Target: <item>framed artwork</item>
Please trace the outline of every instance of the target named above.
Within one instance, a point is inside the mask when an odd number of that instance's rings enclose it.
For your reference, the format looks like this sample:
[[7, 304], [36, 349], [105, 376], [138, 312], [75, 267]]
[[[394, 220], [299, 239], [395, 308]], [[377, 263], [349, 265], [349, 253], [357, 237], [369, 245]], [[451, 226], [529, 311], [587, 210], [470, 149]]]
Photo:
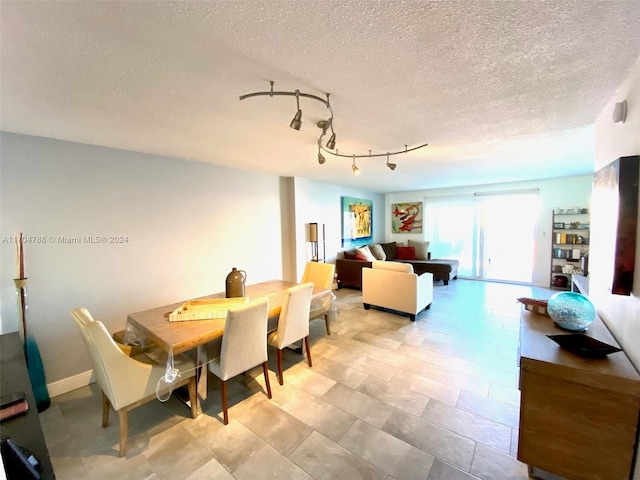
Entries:
[[612, 253], [611, 279], [607, 278], [612, 294], [630, 296], [633, 290], [636, 249], [636, 239], [638, 216], [638, 179], [640, 172], [640, 156], [628, 156], [619, 158], [594, 173], [594, 181], [592, 203], [598, 206], [596, 210], [602, 233], [599, 233], [599, 246], [603, 251]]
[[372, 241], [372, 201], [368, 200], [349, 197], [342, 197], [342, 247], [355, 247], [367, 244]]
[[392, 233], [423, 233], [423, 202], [414, 202], [412, 203], [399, 203], [391, 205], [392, 210], [391, 215]]

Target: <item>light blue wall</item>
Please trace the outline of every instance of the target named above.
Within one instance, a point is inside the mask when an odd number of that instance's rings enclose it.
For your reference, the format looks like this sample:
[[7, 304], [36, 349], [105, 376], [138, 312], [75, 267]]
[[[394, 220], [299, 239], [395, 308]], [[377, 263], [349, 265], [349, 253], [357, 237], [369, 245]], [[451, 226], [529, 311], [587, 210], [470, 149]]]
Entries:
[[[249, 284], [275, 278], [299, 281], [306, 259], [305, 224], [314, 221], [327, 224], [327, 256], [334, 259], [339, 246], [340, 196], [357, 196], [378, 201], [381, 213], [383, 196], [340, 187], [140, 153], [2, 132], [0, 138], [0, 201], [1, 331], [17, 331], [17, 311], [13, 279], [16, 275], [16, 249], [10, 239], [18, 230], [35, 241], [25, 244], [25, 254], [30, 316], [29, 328], [39, 344], [49, 384], [89, 370], [90, 362], [68, 311], [83, 304], [113, 332], [123, 328], [128, 313], [225, 290], [224, 279], [233, 266], [247, 271]], [[61, 236], [73, 238], [88, 236], [125, 236], [125, 243], [62, 243]]]

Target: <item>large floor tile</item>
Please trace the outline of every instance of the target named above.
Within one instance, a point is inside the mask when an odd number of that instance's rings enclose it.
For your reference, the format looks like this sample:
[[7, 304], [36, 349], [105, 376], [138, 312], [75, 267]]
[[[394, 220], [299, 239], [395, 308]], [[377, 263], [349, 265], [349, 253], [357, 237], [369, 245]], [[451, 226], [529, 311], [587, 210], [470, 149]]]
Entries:
[[262, 402], [250, 410], [246, 410], [235, 418], [242, 423], [253, 432], [272, 446], [283, 455], [288, 455], [299, 446], [302, 441], [311, 434], [312, 428], [285, 411], [269, 402]]
[[312, 480], [313, 478], [298, 466], [285, 456], [280, 453], [269, 445], [265, 445], [235, 472], [232, 478], [239, 480], [268, 480], [272, 479], [285, 480]]
[[527, 466], [509, 455], [490, 448], [483, 445], [478, 445], [471, 469], [471, 473], [485, 480], [528, 480], [529, 478]]
[[362, 393], [341, 385], [337, 384], [321, 398], [330, 404], [364, 421], [380, 428], [388, 420], [394, 409], [391, 405]]
[[303, 392], [280, 407], [285, 411], [297, 418], [318, 432], [335, 441], [339, 439], [351, 425], [355, 421], [355, 417], [341, 409], [335, 407], [327, 402], [304, 392]]
[[450, 405], [434, 400], [427, 405], [427, 406], [421, 418], [439, 426], [468, 438], [506, 453], [509, 453], [511, 442], [511, 428], [488, 419], [470, 413]]
[[338, 443], [391, 475], [398, 480], [425, 480], [434, 461], [434, 457], [362, 421], [357, 420], [345, 434]]
[[465, 471], [469, 471], [473, 457], [476, 443], [471, 440], [451, 431], [409, 414], [396, 409], [384, 426], [382, 430], [407, 443], [433, 456], [441, 459]]
[[513, 428], [518, 428], [519, 422], [519, 405], [511, 403], [503, 403], [493, 399], [475, 394], [467, 391], [462, 391], [460, 396], [456, 405], [457, 408], [489, 419], [496, 422], [506, 425]]
[[320, 480], [386, 480], [387, 475], [384, 471], [370, 463], [338, 444], [328, 439], [319, 433], [313, 432], [289, 458], [315, 479]]
[[389, 404], [414, 415], [420, 416], [424, 410], [429, 398], [404, 386], [388, 383], [374, 377], [369, 377], [356, 389], [360, 392]]

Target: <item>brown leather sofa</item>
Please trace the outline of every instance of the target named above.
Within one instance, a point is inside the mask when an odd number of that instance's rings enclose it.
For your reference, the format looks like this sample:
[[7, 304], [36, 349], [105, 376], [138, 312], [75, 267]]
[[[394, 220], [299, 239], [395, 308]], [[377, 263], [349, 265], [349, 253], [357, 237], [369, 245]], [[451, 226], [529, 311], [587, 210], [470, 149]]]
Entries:
[[[442, 280], [446, 286], [450, 280], [457, 278], [457, 272], [459, 265], [459, 261], [451, 259], [430, 259], [430, 253], [427, 260], [407, 260], [393, 259], [392, 261], [409, 263], [413, 265], [414, 271], [417, 275], [427, 272], [432, 273], [434, 280]], [[362, 267], [372, 267], [372, 262], [351, 259], [339, 258], [336, 261], [336, 272], [338, 288], [347, 287], [362, 289]]]

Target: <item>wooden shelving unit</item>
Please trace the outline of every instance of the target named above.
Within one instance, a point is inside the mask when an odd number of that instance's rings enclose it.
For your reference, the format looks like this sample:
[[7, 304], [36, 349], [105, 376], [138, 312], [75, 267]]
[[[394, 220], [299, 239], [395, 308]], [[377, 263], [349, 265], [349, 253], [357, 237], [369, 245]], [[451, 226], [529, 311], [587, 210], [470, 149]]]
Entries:
[[553, 216], [551, 246], [552, 250], [551, 261], [550, 286], [552, 289], [565, 290], [571, 290], [571, 274], [585, 275], [589, 272], [583, 271], [582, 259], [589, 253], [590, 221], [590, 216], [587, 208], [572, 208], [570, 209], [554, 209]]

